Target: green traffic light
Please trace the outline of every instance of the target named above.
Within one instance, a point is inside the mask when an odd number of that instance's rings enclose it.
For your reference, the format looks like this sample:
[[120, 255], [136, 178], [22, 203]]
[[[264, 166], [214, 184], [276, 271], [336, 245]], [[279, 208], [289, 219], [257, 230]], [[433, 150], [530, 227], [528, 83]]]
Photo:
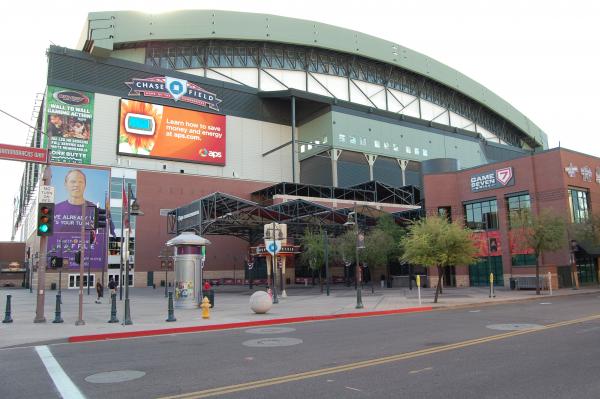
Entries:
[[43, 233], [47, 233], [49, 229], [49, 226], [47, 224], [43, 224], [39, 226], [39, 231]]

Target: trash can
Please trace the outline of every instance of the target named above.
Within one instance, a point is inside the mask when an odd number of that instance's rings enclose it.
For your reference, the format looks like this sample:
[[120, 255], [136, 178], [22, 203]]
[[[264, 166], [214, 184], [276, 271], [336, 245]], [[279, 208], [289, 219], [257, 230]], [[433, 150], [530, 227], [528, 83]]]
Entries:
[[510, 288], [511, 290], [515, 290], [516, 288], [516, 279], [512, 278], [510, 278]]

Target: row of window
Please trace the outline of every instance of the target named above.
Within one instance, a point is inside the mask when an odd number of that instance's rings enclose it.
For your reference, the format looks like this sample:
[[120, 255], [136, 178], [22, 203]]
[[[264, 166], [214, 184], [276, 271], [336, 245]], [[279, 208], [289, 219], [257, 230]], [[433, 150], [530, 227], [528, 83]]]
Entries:
[[[367, 138], [363, 137], [358, 137], [351, 135], [342, 134], [338, 134], [338, 141], [341, 143], [348, 143], [354, 145], [368, 146], [368, 142]], [[375, 139], [377, 140], [373, 140], [373, 147], [378, 149], [391, 150], [395, 152], [400, 152], [401, 146], [397, 144], [379, 140]], [[405, 146], [405, 152], [408, 154], [423, 155], [421, 156], [428, 157], [428, 149], [421, 149], [417, 147], [412, 148], [409, 146]]]

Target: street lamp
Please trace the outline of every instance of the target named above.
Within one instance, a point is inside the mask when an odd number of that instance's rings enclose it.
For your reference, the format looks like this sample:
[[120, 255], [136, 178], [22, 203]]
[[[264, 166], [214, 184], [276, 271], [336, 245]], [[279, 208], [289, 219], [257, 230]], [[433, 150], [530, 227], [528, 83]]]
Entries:
[[130, 315], [129, 288], [129, 242], [131, 231], [131, 216], [143, 216], [144, 214], [141, 210], [136, 198], [133, 199], [133, 204], [131, 201], [133, 194], [131, 187], [131, 183], [128, 183], [127, 212], [126, 216], [127, 224], [126, 237], [125, 244], [126, 248], [125, 253], [125, 276], [124, 280], [125, 286], [125, 309], [124, 324], [129, 325], [133, 324]]
[[356, 309], [363, 309], [362, 296], [362, 292], [360, 281], [359, 283], [360, 277], [359, 254], [359, 230], [357, 214], [356, 209], [356, 204], [354, 204], [354, 211], [348, 214], [348, 219], [346, 223], [343, 224], [346, 226], [354, 226], [355, 236], [356, 241], [355, 244], [355, 251], [356, 265], [355, 272], [357, 300]]

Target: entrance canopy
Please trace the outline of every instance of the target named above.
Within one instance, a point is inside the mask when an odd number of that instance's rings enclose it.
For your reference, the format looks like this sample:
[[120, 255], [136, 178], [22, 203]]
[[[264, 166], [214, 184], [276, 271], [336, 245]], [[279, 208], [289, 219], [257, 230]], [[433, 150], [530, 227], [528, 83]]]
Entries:
[[[170, 234], [179, 234], [185, 231], [192, 231], [201, 236], [212, 235], [226, 235], [239, 237], [254, 245], [263, 239], [263, 225], [273, 222], [288, 224], [288, 238], [299, 238], [307, 227], [323, 228], [335, 236], [345, 232], [349, 213], [355, 210], [358, 215], [358, 222], [362, 229], [368, 229], [375, 225], [377, 218], [388, 213], [399, 223], [407, 223], [408, 219], [402, 216], [407, 211], [418, 211], [421, 206], [414, 201], [420, 198], [418, 189], [411, 187], [410, 195], [405, 195], [409, 190], [396, 189], [376, 182], [367, 182], [359, 188], [342, 189], [287, 183], [281, 183], [253, 193], [252, 198], [261, 200], [261, 203], [218, 192], [213, 193], [169, 212], [168, 217], [168, 228]], [[385, 192], [384, 201], [377, 201], [378, 191]], [[343, 198], [334, 198], [337, 190], [343, 190]], [[395, 194], [393, 190], [399, 190], [401, 195]]]

